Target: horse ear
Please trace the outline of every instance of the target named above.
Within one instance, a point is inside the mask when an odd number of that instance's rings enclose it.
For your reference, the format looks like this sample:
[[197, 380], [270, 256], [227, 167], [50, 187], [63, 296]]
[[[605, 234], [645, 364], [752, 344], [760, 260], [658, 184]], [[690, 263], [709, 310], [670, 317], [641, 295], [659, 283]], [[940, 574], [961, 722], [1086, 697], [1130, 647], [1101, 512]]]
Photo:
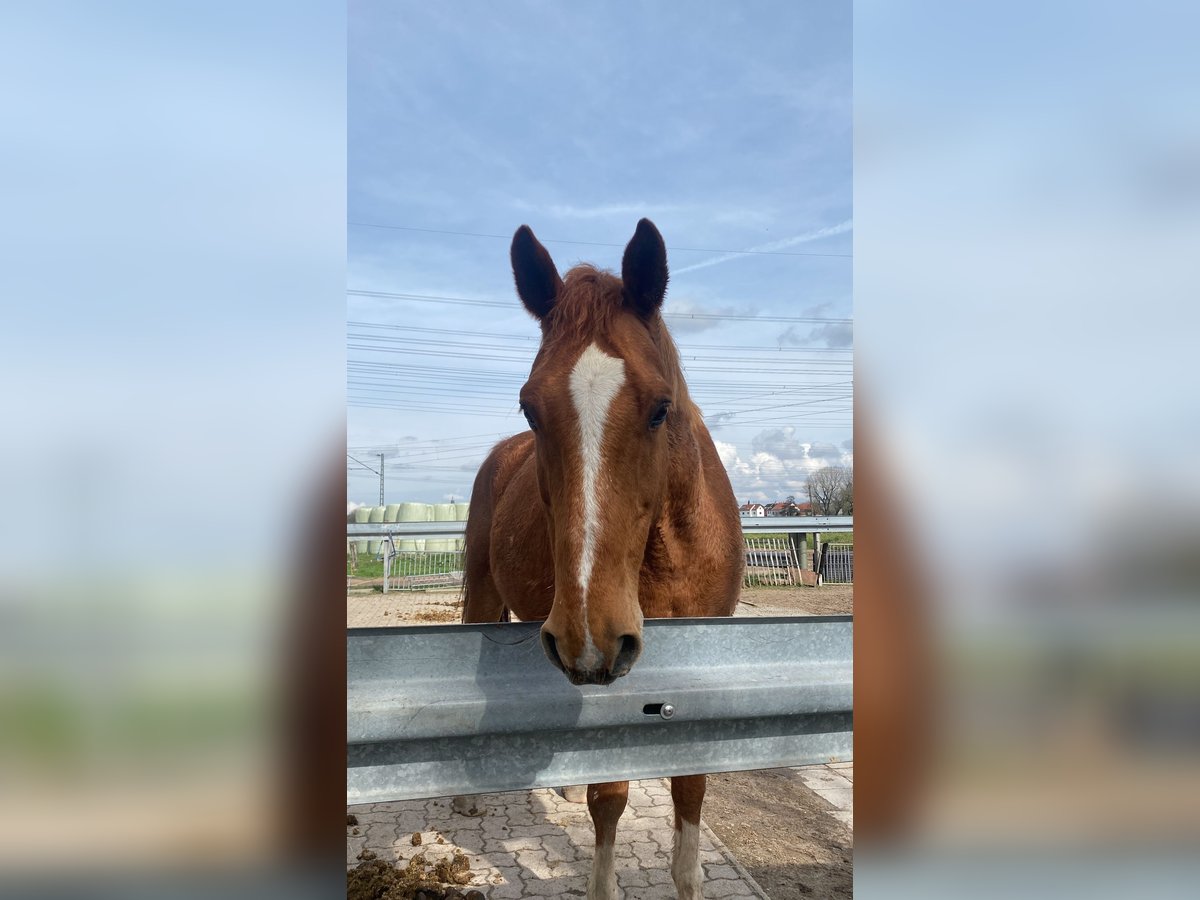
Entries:
[[543, 319], [552, 309], [558, 292], [563, 286], [552, 258], [527, 225], [522, 225], [514, 234], [510, 254], [518, 294], [528, 311], [539, 319]]
[[642, 318], [647, 318], [659, 309], [664, 299], [668, 280], [668, 271], [665, 244], [657, 228], [649, 219], [644, 218], [639, 221], [634, 235], [625, 250], [622, 267], [625, 300]]

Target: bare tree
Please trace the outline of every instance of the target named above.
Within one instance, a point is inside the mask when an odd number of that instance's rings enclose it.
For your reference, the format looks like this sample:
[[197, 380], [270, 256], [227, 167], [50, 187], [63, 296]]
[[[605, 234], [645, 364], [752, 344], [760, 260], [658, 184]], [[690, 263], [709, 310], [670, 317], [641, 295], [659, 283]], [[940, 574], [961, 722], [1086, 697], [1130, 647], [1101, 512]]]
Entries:
[[813, 471], [808, 478], [809, 500], [813, 515], [853, 515], [853, 472], [851, 468], [828, 466]]

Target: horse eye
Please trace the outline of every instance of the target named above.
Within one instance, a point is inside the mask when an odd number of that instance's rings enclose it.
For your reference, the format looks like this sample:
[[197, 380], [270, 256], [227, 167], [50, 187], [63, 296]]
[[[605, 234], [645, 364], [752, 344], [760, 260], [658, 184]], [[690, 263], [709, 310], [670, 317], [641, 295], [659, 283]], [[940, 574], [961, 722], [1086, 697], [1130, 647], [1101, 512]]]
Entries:
[[536, 422], [531, 412], [524, 403], [520, 404], [520, 409], [526, 420], [531, 431], [536, 431], [537, 427]]
[[656, 409], [649, 422], [649, 426], [652, 430], [658, 428], [662, 425], [666, 418], [669, 406], [669, 401], [662, 401]]

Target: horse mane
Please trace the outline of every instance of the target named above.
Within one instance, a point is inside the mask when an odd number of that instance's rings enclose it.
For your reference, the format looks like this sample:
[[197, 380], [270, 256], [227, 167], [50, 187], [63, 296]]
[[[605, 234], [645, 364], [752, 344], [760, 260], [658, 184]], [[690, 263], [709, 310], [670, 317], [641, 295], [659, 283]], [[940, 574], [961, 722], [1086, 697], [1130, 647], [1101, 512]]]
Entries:
[[[616, 315], [624, 308], [622, 281], [611, 272], [586, 262], [572, 267], [563, 280], [564, 288], [559, 294], [550, 312], [542, 322], [543, 346], [549, 350], [562, 343], [581, 343], [608, 332]], [[680, 363], [678, 351], [660, 312], [656, 310], [646, 322], [651, 338], [661, 355], [665, 370], [675, 383], [677, 409], [688, 410], [691, 405]]]

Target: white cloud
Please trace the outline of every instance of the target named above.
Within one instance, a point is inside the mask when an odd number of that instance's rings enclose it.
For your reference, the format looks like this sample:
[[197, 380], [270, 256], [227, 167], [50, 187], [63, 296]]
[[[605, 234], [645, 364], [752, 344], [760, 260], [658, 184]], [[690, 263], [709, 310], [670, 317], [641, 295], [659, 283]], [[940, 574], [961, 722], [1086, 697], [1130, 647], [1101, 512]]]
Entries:
[[789, 495], [803, 496], [809, 475], [818, 469], [831, 465], [852, 466], [853, 456], [849, 448], [819, 441], [803, 441], [798, 438], [796, 427], [766, 429], [752, 439], [750, 458], [743, 460], [735, 444], [716, 441], [719, 456], [725, 466], [739, 502], [780, 500]]
[[736, 445], [717, 440], [714, 440], [715, 447], [723, 465], [725, 465], [727, 469], [738, 462], [738, 453]]

